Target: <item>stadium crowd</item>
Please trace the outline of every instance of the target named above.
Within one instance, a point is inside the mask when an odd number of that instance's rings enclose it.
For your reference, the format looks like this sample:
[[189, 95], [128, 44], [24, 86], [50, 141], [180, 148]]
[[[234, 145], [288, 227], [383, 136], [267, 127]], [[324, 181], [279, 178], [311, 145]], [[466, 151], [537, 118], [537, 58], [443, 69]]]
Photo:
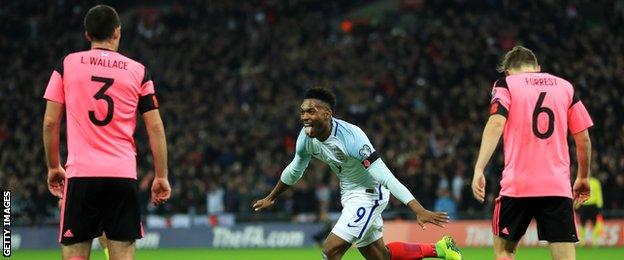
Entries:
[[[173, 197], [165, 206], [154, 208], [149, 205], [149, 186], [153, 177], [151, 157], [143, 124], [138, 124], [136, 134], [140, 185], [145, 211], [160, 214], [194, 212], [251, 214], [251, 200], [263, 197], [273, 186], [292, 157], [296, 138], [301, 128], [298, 109], [303, 91], [312, 86], [332, 87], [339, 97], [336, 116], [361, 127], [396, 175], [426, 207], [455, 211], [461, 217], [488, 215], [497, 192], [502, 165], [502, 154], [488, 169], [488, 197], [485, 207], [474, 201], [470, 189], [472, 170], [488, 108], [492, 84], [500, 75], [494, 71], [501, 54], [518, 43], [535, 50], [543, 70], [570, 80], [594, 119], [595, 125], [591, 130], [593, 147], [592, 174], [602, 181], [606, 209], [624, 210], [624, 30], [624, 1], [567, 1], [563, 6], [561, 1], [401, 1], [400, 7], [381, 16], [347, 19], [349, 12], [372, 1], [210, 1], [189, 0], [172, 3], [129, 1], [115, 6], [122, 17], [121, 53], [146, 64], [155, 82], [169, 145], [169, 160]], [[89, 48], [84, 38], [81, 18], [92, 4], [84, 1], [11, 1], [0, 7], [0, 55], [2, 62], [0, 94], [0, 187], [12, 190], [14, 222], [21, 224], [53, 223], [58, 216], [57, 201], [48, 193], [41, 134], [44, 103], [42, 96], [54, 64], [67, 53]], [[325, 165], [313, 162], [300, 182], [278, 201], [274, 211], [283, 214], [316, 212], [320, 206], [337, 212], [340, 208], [338, 181]], [[575, 155], [571, 148], [572, 176], [576, 173]], [[390, 212], [400, 208], [400, 201], [392, 200]]]

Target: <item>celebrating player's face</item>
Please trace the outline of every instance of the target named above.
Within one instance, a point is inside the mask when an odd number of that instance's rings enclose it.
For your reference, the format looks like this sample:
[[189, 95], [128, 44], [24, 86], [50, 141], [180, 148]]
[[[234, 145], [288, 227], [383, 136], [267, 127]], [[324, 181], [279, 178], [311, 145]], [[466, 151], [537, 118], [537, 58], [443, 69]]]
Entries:
[[300, 113], [301, 120], [305, 128], [305, 132], [309, 137], [314, 138], [322, 137], [324, 133], [326, 133], [330, 124], [331, 113], [329, 108], [320, 101], [316, 99], [305, 99], [302, 104]]

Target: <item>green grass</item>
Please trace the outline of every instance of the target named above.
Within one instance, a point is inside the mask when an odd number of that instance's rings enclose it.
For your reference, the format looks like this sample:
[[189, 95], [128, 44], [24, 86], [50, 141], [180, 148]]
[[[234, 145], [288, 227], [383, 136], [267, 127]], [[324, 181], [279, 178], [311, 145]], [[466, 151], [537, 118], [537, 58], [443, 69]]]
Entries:
[[[262, 260], [293, 259], [320, 259], [320, 249], [316, 248], [301, 248], [299, 249], [169, 249], [137, 250], [136, 257], [137, 260], [148, 259], [177, 259], [181, 260], [194, 259], [230, 259], [241, 260], [245, 259]], [[608, 259], [624, 259], [624, 247], [617, 248], [577, 248], [577, 260], [589, 259], [593, 260]], [[20, 259], [55, 260], [60, 259], [60, 250], [14, 250], [11, 259]], [[550, 259], [550, 255], [547, 248], [519, 248], [517, 255], [516, 260], [533, 260]], [[462, 251], [465, 259], [495, 259], [491, 248], [464, 248]], [[363, 259], [356, 249], [350, 249], [347, 254], [343, 259], [348, 260]], [[97, 250], [92, 252], [92, 260], [104, 260], [103, 251]]]

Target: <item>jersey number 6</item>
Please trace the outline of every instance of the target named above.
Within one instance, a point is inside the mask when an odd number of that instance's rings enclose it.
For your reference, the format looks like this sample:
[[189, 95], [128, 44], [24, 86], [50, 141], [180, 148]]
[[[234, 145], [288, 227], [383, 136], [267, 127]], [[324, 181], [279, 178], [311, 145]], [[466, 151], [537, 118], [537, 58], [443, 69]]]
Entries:
[[104, 126], [111, 122], [113, 114], [114, 108], [114, 104], [113, 100], [110, 96], [105, 94], [105, 93], [112, 85], [115, 79], [93, 76], [92, 75], [91, 80], [95, 82], [100, 82], [104, 84], [94, 96], [95, 100], [102, 100], [106, 101], [107, 105], [107, 114], [103, 120], [99, 120], [95, 115], [95, 111], [89, 111], [89, 118], [92, 123], [98, 126]]
[[[547, 139], [553, 134], [554, 130], [554, 123], [555, 117], [554, 113], [550, 108], [542, 106], [544, 100], [547, 93], [545, 92], [541, 92], [538, 99], [533, 112], [532, 121], [532, 130], [535, 136], [541, 139]], [[548, 126], [547, 130], [543, 133], [539, 131], [538, 126], [538, 118], [540, 113], [545, 113], [548, 117]]]

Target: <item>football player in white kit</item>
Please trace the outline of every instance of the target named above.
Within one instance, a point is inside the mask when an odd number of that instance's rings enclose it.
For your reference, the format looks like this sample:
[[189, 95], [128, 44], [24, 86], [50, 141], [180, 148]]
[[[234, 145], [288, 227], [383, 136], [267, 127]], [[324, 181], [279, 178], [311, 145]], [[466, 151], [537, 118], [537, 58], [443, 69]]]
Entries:
[[333, 117], [333, 110], [336, 101], [333, 93], [323, 88], [311, 88], [306, 93], [300, 108], [300, 117], [304, 126], [299, 135], [296, 144], [296, 152], [293, 160], [282, 172], [280, 180], [268, 196], [255, 202], [252, 207], [256, 211], [272, 206], [279, 195], [299, 180], [313, 157], [326, 163], [340, 180], [342, 212], [340, 218], [324, 242], [322, 252], [324, 259], [340, 259], [352, 244], [356, 245], [363, 256], [367, 259], [421, 259], [425, 257], [435, 257], [445, 259], [461, 259], [461, 255], [452, 238], [447, 235], [435, 244], [416, 244], [400, 242], [385, 244], [382, 237], [383, 223], [381, 215], [388, 202], [390, 193], [404, 203], [416, 214], [418, 224], [424, 228], [427, 222], [441, 227], [450, 220], [445, 212], [431, 212], [424, 208], [404, 185], [399, 182], [384, 163], [364, 132], [358, 127], [342, 120]]

